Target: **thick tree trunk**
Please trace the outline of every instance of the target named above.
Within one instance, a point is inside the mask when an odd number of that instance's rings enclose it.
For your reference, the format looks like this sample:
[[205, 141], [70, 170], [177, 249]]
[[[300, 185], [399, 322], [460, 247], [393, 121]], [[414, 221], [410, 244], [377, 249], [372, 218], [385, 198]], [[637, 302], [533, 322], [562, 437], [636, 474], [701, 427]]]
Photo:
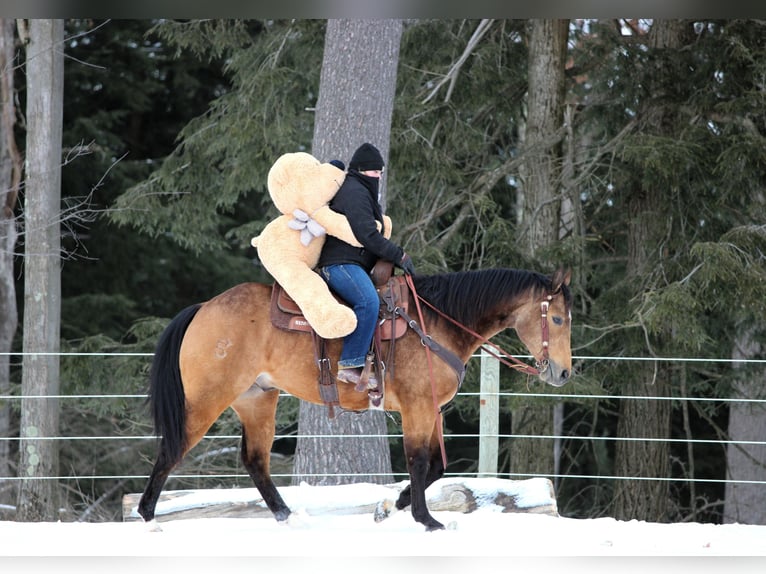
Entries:
[[[669, 476], [669, 444], [663, 440], [670, 436], [671, 404], [669, 400], [620, 399], [617, 435], [631, 440], [617, 442], [615, 450], [615, 475], [623, 477], [660, 478]], [[662, 231], [657, 226], [664, 228], [664, 218], [658, 215], [662, 208], [661, 194], [654, 190], [637, 189], [632, 194], [630, 204], [628, 271], [635, 285], [641, 285], [649, 272], [652, 264], [651, 251]], [[668, 482], [661, 480], [617, 480], [615, 484], [614, 501], [614, 516], [619, 519], [632, 520], [662, 521], [666, 515], [668, 495]], [[632, 369], [620, 386], [623, 395], [640, 397], [669, 396], [671, 372], [663, 366], [645, 362]], [[635, 438], [658, 439], [651, 441], [640, 441]]]
[[[614, 517], [623, 520], [663, 521], [667, 519], [668, 483], [664, 480], [650, 480], [669, 476], [670, 461], [669, 443], [665, 440], [670, 437], [672, 408], [669, 400], [620, 400], [617, 436], [632, 439], [617, 442], [615, 453], [615, 475], [623, 477], [640, 477], [645, 480], [616, 480], [614, 496]], [[667, 233], [668, 194], [661, 186], [645, 182], [651, 179], [636, 173], [636, 183], [629, 200], [630, 222], [628, 228], [628, 273], [637, 289], [652, 289], [646, 282], [657, 263], [658, 247]], [[674, 112], [663, 97], [669, 81], [678, 81], [667, 74], [665, 53], [681, 48], [685, 24], [675, 20], [654, 20], [649, 36], [649, 47], [657, 54], [650, 69], [646, 70], [647, 91], [651, 96], [640, 109], [644, 133], [671, 137], [670, 127]], [[620, 386], [622, 395], [670, 397], [670, 370], [647, 363], [636, 368]], [[643, 442], [635, 439], [643, 437], [656, 440]]]
[[[615, 475], [623, 477], [642, 477], [650, 480], [616, 480], [614, 496], [614, 517], [623, 520], [641, 520], [659, 522], [667, 520], [668, 484], [665, 480], [651, 480], [656, 477], [661, 479], [670, 475], [670, 463], [668, 443], [664, 440], [670, 436], [671, 400], [623, 399], [620, 403], [617, 436], [631, 439], [617, 442], [615, 454]], [[622, 385], [623, 393], [639, 397], [668, 396], [670, 372], [661, 368], [655, 373], [650, 364], [641, 368], [641, 372], [632, 372]], [[659, 439], [643, 441], [639, 438]]]
[[[379, 148], [390, 169], [389, 146], [402, 24], [400, 20], [328, 20], [312, 148], [313, 155], [323, 162], [338, 158], [348, 164], [354, 150], [362, 143], [371, 142]], [[302, 402], [299, 415], [299, 429], [295, 460], [293, 485], [302, 481], [318, 485], [342, 484], [359, 481], [378, 483], [391, 482], [391, 459], [385, 414], [379, 411], [368, 411], [360, 415], [346, 414], [330, 420], [327, 407]], [[381, 181], [382, 203], [385, 208], [385, 176]], [[316, 435], [362, 435], [366, 436], [320, 437]]]
[[[724, 523], [766, 524], [766, 506], [763, 501], [764, 485], [756, 483], [766, 481], [766, 444], [732, 444], [727, 445], [727, 479], [738, 482], [726, 482], [725, 493]], [[729, 439], [733, 441], [745, 441], [762, 442], [766, 436], [766, 408], [762, 402], [735, 402], [730, 405], [728, 431]], [[766, 389], [764, 382], [766, 371], [762, 368], [747, 370], [748, 375], [736, 375], [733, 384], [733, 398], [762, 401], [766, 398]], [[733, 352], [734, 360], [762, 357], [764, 352], [764, 345], [756, 340], [751, 331], [741, 336]]]
[[23, 345], [25, 354], [22, 379], [22, 394], [26, 397], [21, 404], [19, 475], [24, 479], [20, 483], [17, 507], [17, 519], [21, 521], [50, 521], [58, 519], [58, 483], [48, 477], [58, 476], [58, 442], [48, 438], [58, 436], [59, 404], [58, 398], [38, 398], [59, 395], [59, 358], [56, 354], [60, 348], [60, 242], [61, 154], [63, 107], [63, 20], [34, 19], [29, 21], [29, 43], [27, 47], [27, 116], [26, 176], [24, 209], [25, 219], [25, 283]]
[[565, 86], [565, 61], [567, 52], [568, 20], [532, 20], [529, 47], [529, 72], [527, 106], [528, 111], [524, 136], [524, 152], [527, 157], [521, 169], [523, 185], [523, 208], [520, 241], [530, 257], [535, 257], [538, 251], [558, 240], [559, 236], [562, 182], [561, 175], [563, 160], [563, 129]]
[[[13, 131], [15, 115], [14, 96], [14, 21], [10, 19], [0, 19], [0, 396], [10, 394], [10, 354], [18, 322], [14, 270], [14, 253], [17, 237], [16, 223], [14, 210], [16, 204], [20, 174], [20, 159], [15, 145]], [[11, 442], [0, 440], [0, 477], [13, 476]], [[10, 402], [0, 399], [0, 436], [9, 437], [15, 434], [12, 430]], [[0, 505], [12, 505], [16, 496], [13, 482], [5, 481], [0, 487]]]
[[[562, 193], [561, 171], [563, 162], [562, 150], [565, 84], [564, 69], [567, 47], [569, 20], [532, 20], [529, 55], [528, 115], [526, 125], [524, 148], [527, 157], [521, 171], [523, 183], [523, 201], [519, 239], [529, 257], [535, 259], [540, 249], [557, 241], [560, 234]], [[527, 474], [552, 474], [557, 466], [554, 457], [555, 443], [549, 440], [515, 438], [511, 448], [511, 471]], [[554, 406], [549, 402], [530, 402], [512, 411], [512, 433], [523, 435], [554, 435]], [[553, 266], [553, 262], [542, 262]]]

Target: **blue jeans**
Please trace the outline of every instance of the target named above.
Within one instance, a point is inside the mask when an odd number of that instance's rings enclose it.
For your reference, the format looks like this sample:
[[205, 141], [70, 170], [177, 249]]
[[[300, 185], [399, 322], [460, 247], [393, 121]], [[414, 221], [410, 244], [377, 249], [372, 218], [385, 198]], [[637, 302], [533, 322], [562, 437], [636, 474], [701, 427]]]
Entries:
[[337, 365], [342, 368], [363, 366], [372, 341], [380, 307], [380, 299], [369, 275], [361, 266], [354, 264], [337, 264], [320, 268], [320, 274], [328, 284], [331, 290], [352, 307], [357, 319], [357, 325], [354, 331], [344, 337], [342, 353]]

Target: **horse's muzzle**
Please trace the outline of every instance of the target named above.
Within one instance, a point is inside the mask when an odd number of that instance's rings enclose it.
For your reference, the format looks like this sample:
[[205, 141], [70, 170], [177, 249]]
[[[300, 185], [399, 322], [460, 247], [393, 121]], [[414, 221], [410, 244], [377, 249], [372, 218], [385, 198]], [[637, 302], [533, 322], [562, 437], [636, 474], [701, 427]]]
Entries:
[[562, 368], [553, 361], [548, 361], [543, 371], [541, 368], [540, 379], [551, 386], [560, 387], [564, 385], [569, 381], [571, 374], [571, 369]]

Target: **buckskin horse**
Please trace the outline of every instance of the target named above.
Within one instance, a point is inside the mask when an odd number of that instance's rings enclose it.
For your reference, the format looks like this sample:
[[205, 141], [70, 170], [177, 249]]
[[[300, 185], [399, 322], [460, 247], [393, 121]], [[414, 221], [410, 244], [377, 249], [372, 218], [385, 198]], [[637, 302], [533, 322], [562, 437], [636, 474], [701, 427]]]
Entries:
[[[306, 401], [351, 411], [373, 408], [400, 412], [404, 448], [410, 481], [394, 504], [400, 510], [410, 505], [413, 518], [431, 532], [445, 527], [429, 513], [424, 490], [444, 474], [446, 465], [440, 409], [454, 398], [462, 381], [467, 360], [482, 346], [503, 362], [558, 388], [568, 382], [571, 372], [571, 271], [559, 269], [550, 276], [527, 270], [491, 269], [405, 277], [410, 289], [393, 290], [394, 284], [402, 285], [405, 276], [395, 275], [380, 287], [382, 317], [387, 311], [393, 321], [386, 337], [377, 335], [379, 387], [367, 389], [333, 379], [343, 339], [321, 341], [311, 332], [297, 332], [273, 323], [277, 284], [241, 283], [205, 302], [189, 306], [172, 319], [159, 338], [150, 372], [149, 404], [159, 444], [158, 455], [137, 508], [145, 523], [154, 521], [156, 504], [168, 476], [229, 406], [237, 413], [242, 425], [241, 460], [276, 521], [285, 521], [291, 513], [270, 476], [270, 453], [275, 433], [275, 416], [280, 390]], [[511, 327], [536, 361], [536, 367], [490, 350], [489, 338]]]

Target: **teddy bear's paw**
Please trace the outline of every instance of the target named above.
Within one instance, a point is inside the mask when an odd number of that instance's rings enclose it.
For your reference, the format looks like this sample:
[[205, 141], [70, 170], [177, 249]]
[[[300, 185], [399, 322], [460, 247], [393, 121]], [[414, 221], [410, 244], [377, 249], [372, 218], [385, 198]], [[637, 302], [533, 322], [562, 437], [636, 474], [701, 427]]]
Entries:
[[310, 313], [304, 313], [306, 318], [320, 337], [327, 339], [342, 338], [354, 331], [356, 327], [357, 323], [356, 317], [352, 309], [344, 306], [339, 306], [331, 311], [326, 309], [322, 312], [312, 317]]

